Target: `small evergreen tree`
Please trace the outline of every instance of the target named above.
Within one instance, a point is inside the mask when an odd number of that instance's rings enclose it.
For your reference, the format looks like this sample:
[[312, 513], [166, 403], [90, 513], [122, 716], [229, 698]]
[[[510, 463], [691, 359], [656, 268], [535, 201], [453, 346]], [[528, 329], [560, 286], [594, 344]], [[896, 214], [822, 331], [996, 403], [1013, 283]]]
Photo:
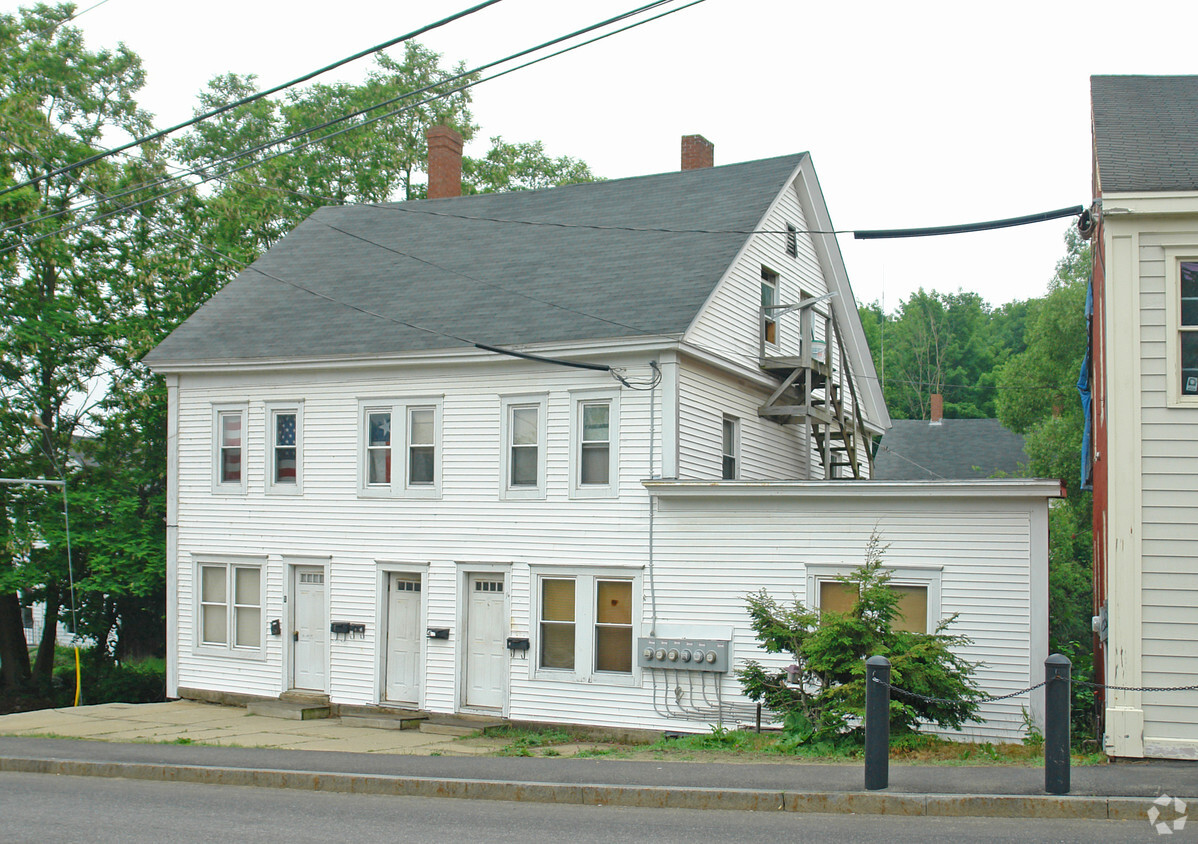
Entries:
[[975, 666], [954, 654], [952, 649], [970, 643], [968, 637], [945, 632], [956, 616], [941, 621], [932, 634], [894, 630], [893, 621], [899, 616], [898, 595], [889, 586], [890, 575], [881, 567], [885, 548], [876, 532], [867, 545], [864, 565], [839, 581], [857, 587], [858, 597], [848, 613], [808, 609], [800, 601], [780, 602], [762, 590], [745, 597], [752, 627], [763, 648], [770, 653], [789, 653], [795, 662], [789, 671], [771, 672], [752, 659], [736, 672], [747, 695], [784, 719], [786, 731], [796, 741], [858, 740], [865, 708], [865, 659], [876, 654], [887, 657], [892, 664], [891, 682], [908, 691], [949, 702], [926, 701], [895, 694], [890, 697], [890, 726], [892, 734], [917, 732], [921, 722], [958, 729], [973, 717], [983, 696], [971, 679]]

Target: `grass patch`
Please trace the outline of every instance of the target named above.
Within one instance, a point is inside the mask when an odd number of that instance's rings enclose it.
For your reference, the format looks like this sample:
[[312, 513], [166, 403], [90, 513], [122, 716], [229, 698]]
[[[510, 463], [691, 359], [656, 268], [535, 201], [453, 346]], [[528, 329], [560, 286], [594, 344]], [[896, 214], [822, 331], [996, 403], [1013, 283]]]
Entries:
[[532, 756], [535, 748], [549, 748], [555, 745], [564, 744], [575, 740], [577, 736], [563, 729], [554, 727], [535, 729], [522, 728], [509, 725], [494, 726], [483, 729], [483, 735], [488, 737], [508, 739], [508, 744], [498, 750], [497, 754], [503, 756]]

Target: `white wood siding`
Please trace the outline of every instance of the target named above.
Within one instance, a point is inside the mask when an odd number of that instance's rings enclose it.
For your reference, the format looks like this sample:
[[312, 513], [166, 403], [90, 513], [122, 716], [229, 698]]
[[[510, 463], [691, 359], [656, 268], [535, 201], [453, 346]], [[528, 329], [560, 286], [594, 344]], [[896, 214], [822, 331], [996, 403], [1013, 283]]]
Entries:
[[[1141, 686], [1186, 686], [1198, 682], [1198, 572], [1194, 565], [1198, 547], [1198, 407], [1168, 406], [1168, 380], [1177, 369], [1168, 365], [1168, 300], [1178, 295], [1174, 268], [1166, 263], [1166, 247], [1187, 241], [1198, 253], [1198, 231], [1140, 232], [1138, 253], [1139, 299], [1140, 422], [1141, 444], [1139, 479], [1142, 503], [1140, 549], [1141, 581]], [[1142, 697], [1144, 753], [1198, 759], [1198, 691], [1163, 693], [1145, 692]], [[1113, 354], [1137, 354], [1126, 342], [1111, 349]], [[1112, 401], [1128, 400], [1114, 384]]]
[[[753, 235], [744, 251], [698, 317], [687, 335], [687, 341], [737, 363], [756, 369], [760, 350], [759, 308], [762, 266], [778, 274], [778, 304], [793, 304], [799, 301], [801, 293], [817, 296], [827, 292], [827, 287], [793, 183], [784, 190], [774, 208], [759, 228], [767, 233]], [[800, 344], [798, 313], [781, 318], [778, 328], [778, 355], [799, 355]], [[797, 227], [797, 256], [787, 255], [785, 230], [788, 223]]]
[[[194, 597], [195, 559], [250, 554], [267, 557], [263, 622], [288, 618], [282, 602], [285, 557], [327, 557], [331, 620], [366, 624], [366, 638], [333, 639], [330, 645], [332, 699], [342, 703], [378, 702], [378, 561], [428, 564], [428, 625], [454, 628], [449, 641], [428, 641], [424, 682], [429, 710], [455, 710], [459, 569], [474, 564], [510, 564], [512, 573], [510, 591], [515, 634], [528, 635], [528, 564], [643, 564], [647, 555], [648, 497], [640, 482], [649, 476], [650, 392], [621, 389], [608, 374], [506, 360], [480, 370], [466, 367], [370, 372], [350, 379], [340, 372], [280, 372], [221, 376], [184, 375], [179, 390], [179, 458], [178, 683], [183, 687], [275, 696], [286, 687], [286, 637], [265, 636], [260, 660], [197, 652]], [[358, 497], [359, 399], [443, 396], [442, 499]], [[618, 438], [619, 498], [571, 500], [568, 495], [571, 390], [599, 388], [619, 393]], [[501, 395], [547, 393], [547, 500], [501, 500], [499, 423]], [[303, 496], [265, 494], [265, 403], [304, 399]], [[212, 494], [212, 404], [248, 401], [245, 495]], [[640, 381], [648, 376], [647, 360], [615, 360]], [[513, 674], [526, 667], [513, 658]], [[656, 426], [661, 430], [659, 393]]]
[[687, 363], [679, 368], [679, 440], [680, 444], [679, 477], [683, 479], [720, 479], [722, 475], [722, 420], [725, 415], [736, 417], [740, 423], [740, 479], [795, 479], [805, 477], [803, 428], [796, 425], [784, 426], [758, 416], [758, 410], [771, 391], [698, 363]]
[[[816, 496], [802, 501], [775, 498], [663, 500], [654, 530], [659, 624], [719, 623], [733, 628], [735, 662], [751, 658], [775, 669], [790, 664], [791, 656], [766, 654], [757, 647], [744, 610], [744, 594], [763, 588], [778, 598], [806, 600], [807, 564], [861, 564], [867, 542], [875, 526], [888, 548], [884, 557], [888, 567], [941, 565], [941, 617], [959, 614], [950, 631], [970, 636], [972, 643], [960, 650], [961, 657], [979, 664], [975, 677], [981, 689], [998, 696], [1026, 688], [1043, 679], [1046, 610], [1032, 598], [1035, 543], [1046, 544], [1047, 536], [1034, 537], [1033, 524], [1045, 525], [1046, 502], [1008, 501], [964, 502], [930, 499], [820, 499]], [[1023, 736], [1023, 708], [1039, 714], [1043, 697], [1037, 693], [983, 705], [984, 724], [969, 724], [962, 733], [948, 733], [983, 740], [1017, 741]], [[723, 699], [742, 715], [750, 710], [733, 676], [723, 680]]]

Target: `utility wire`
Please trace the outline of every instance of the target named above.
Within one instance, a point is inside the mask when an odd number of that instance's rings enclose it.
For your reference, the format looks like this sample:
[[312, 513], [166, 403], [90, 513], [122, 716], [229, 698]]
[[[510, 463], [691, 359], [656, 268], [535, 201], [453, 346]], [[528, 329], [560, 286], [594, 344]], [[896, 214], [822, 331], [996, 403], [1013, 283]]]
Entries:
[[[164, 199], [213, 180], [220, 179], [281, 156], [293, 153], [353, 130], [361, 128], [525, 68], [661, 18], [705, 1], [693, 0], [687, 4], [551, 53], [481, 79], [475, 80], [429, 97], [416, 103], [368, 118], [360, 122], [316, 138], [309, 138], [294, 146], [218, 173], [206, 172], [213, 166], [233, 161], [282, 141], [267, 142], [251, 150], [227, 157], [213, 165], [197, 167], [181, 175], [164, 179], [113, 195], [113, 199], [118, 199], [174, 181], [189, 175], [200, 176], [199, 181], [140, 201], [124, 205], [114, 210], [23, 241], [27, 245], [95, 223], [159, 199]], [[563, 37], [569, 38], [662, 4], [671, 0], [658, 0], [647, 5]], [[95, 202], [79, 207], [12, 224], [6, 229], [0, 230], [0, 234], [40, 221], [95, 206]], [[564, 39], [559, 38], [538, 47], [515, 54], [523, 55]], [[446, 83], [439, 82], [413, 93], [424, 92]], [[0, 255], [17, 248], [18, 244], [0, 250]], [[311, 133], [322, 127], [314, 127], [293, 136]], [[492, 66], [508, 61], [510, 57], [487, 65]], [[323, 125], [330, 125], [341, 120], [335, 120]]]
[[[669, 3], [674, 0], [655, 0], [647, 4], [567, 34], [471, 69], [316, 125], [265, 141], [253, 147], [175, 175], [140, 185], [112, 196], [115, 201], [145, 190], [150, 190], [188, 176], [200, 176], [212, 168], [232, 163], [253, 154], [334, 126], [379, 109], [447, 85], [565, 41]], [[406, 109], [396, 110], [353, 125], [348, 130], [364, 127], [385, 118], [465, 90], [473, 85], [467, 84], [411, 105]], [[92, 202], [6, 226], [2, 231], [9, 231], [70, 212], [77, 212], [99, 205]], [[601, 39], [597, 38], [537, 59], [541, 61]], [[646, 23], [687, 7], [683, 6], [633, 25]], [[505, 75], [501, 73], [472, 83], [477, 84]], [[337, 132], [318, 138], [316, 143], [341, 134]], [[601, 36], [607, 37], [633, 27], [629, 26]], [[511, 72], [536, 63], [530, 62], [506, 71]], [[262, 158], [259, 163], [271, 160], [279, 155], [270, 155]], [[304, 145], [297, 146], [280, 154], [303, 149]], [[704, 0], [696, 0], [691, 5]]]
[[160, 130], [56, 169], [51, 172], [0, 190], [0, 196], [22, 188], [36, 185], [40, 182], [98, 161], [118, 152], [158, 139], [235, 108], [252, 103], [265, 97], [297, 85], [349, 63], [451, 23], [497, 3], [502, 0], [486, 0], [474, 6], [345, 58], [287, 82], [227, 104], [166, 129]]
[[75, 20], [88, 12], [93, 10], [110, 1], [108, 0], [98, 0], [100, 1], [78, 12], [73, 11], [70, 15], [59, 20], [49, 27], [43, 30], [32, 33], [27, 33], [24, 38], [18, 38], [17, 43], [21, 45], [25, 45], [39, 38], [47, 37], [51, 35], [64, 24]]

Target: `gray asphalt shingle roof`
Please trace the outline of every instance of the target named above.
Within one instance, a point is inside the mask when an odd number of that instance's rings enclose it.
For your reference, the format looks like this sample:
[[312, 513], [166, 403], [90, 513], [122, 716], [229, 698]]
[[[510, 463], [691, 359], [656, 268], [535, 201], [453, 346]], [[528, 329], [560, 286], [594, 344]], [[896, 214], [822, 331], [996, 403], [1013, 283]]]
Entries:
[[1091, 87], [1095, 149], [1102, 192], [1169, 191], [1198, 191], [1198, 76], [1092, 76]]
[[992, 478], [998, 473], [1017, 474], [1021, 463], [1028, 463], [1023, 436], [1005, 429], [997, 419], [944, 419], [937, 425], [924, 420], [892, 420], [892, 427], [882, 438], [876, 459], [873, 477], [878, 480], [964, 480]]
[[[172, 363], [269, 360], [296, 357], [353, 357], [462, 347], [465, 341], [501, 345], [683, 333], [746, 241], [748, 235], [627, 231], [617, 227], [741, 231], [754, 229], [807, 153], [719, 167], [541, 190], [382, 205], [320, 208], [196, 312], [144, 358], [153, 367]], [[462, 217], [559, 223], [613, 228], [578, 228], [498, 222]]]

